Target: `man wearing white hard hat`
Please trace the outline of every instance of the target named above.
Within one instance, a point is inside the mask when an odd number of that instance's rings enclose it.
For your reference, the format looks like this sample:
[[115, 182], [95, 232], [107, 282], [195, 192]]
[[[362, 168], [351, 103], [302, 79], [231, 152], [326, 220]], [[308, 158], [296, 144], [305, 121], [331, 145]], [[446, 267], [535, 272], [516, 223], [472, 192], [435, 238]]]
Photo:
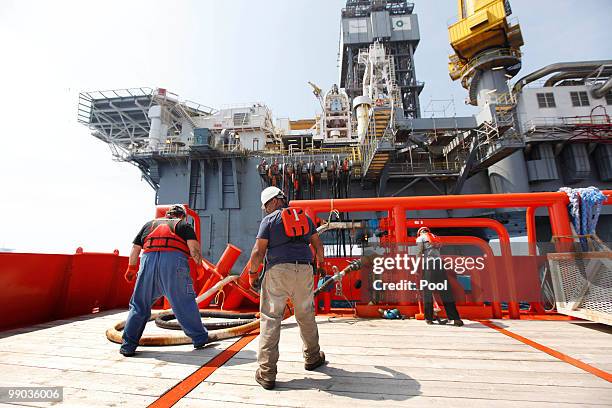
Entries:
[[306, 370], [314, 370], [325, 363], [325, 354], [320, 350], [318, 331], [316, 323], [313, 294], [314, 286], [312, 246], [315, 250], [314, 260], [319, 268], [323, 263], [323, 246], [312, 220], [299, 209], [286, 208], [286, 196], [278, 187], [268, 187], [261, 192], [262, 209], [268, 214], [262, 220], [250, 260], [249, 280], [252, 286], [259, 280], [259, 266], [266, 257], [266, 272], [261, 285], [260, 308], [261, 315], [260, 338], [258, 357], [259, 366], [255, 376], [256, 381], [265, 389], [274, 389], [279, 355], [278, 348], [281, 326], [287, 299], [291, 299], [295, 309], [295, 316], [304, 345], [303, 350]]
[[[432, 234], [428, 227], [421, 227], [417, 232], [417, 256], [423, 255], [423, 279], [430, 283], [448, 283], [448, 278], [445, 270], [442, 264], [440, 249], [442, 245], [442, 241], [436, 235]], [[464, 325], [457, 310], [453, 294], [450, 288], [437, 290], [443, 302], [448, 319], [453, 321], [454, 325], [459, 327]], [[433, 296], [432, 290], [424, 287], [423, 291], [424, 313], [426, 324], [433, 324], [434, 313]]]

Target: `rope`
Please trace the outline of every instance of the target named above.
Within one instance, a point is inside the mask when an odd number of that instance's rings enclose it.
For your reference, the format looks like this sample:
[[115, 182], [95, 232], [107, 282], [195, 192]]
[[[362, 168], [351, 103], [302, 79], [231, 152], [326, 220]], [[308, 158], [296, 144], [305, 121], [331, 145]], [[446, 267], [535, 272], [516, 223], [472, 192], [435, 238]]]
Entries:
[[[570, 213], [572, 217], [572, 223], [579, 237], [595, 234], [597, 224], [603, 204], [608, 199], [598, 188], [592, 187], [572, 189], [564, 187], [559, 190], [567, 194], [570, 202], [569, 207]], [[581, 237], [581, 243], [584, 251], [587, 251], [587, 240]]]
[[219, 298], [222, 293], [223, 297], [223, 300], [220, 305], [220, 308], [223, 309], [224, 302], [226, 298], [226, 295], [222, 286], [218, 291], [215, 296], [214, 303], [218, 305], [219, 305]]
[[336, 209], [334, 207], [334, 199], [332, 196], [330, 203], [330, 212], [328, 218], [328, 223], [331, 223], [332, 217], [332, 215], [335, 215], [337, 219], [340, 219], [340, 212]]

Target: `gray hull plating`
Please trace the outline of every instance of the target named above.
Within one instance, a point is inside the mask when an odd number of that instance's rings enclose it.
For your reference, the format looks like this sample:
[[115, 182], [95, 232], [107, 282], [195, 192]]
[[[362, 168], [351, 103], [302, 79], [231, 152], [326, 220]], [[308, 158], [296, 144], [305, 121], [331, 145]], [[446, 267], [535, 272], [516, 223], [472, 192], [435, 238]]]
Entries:
[[[158, 194], [158, 204], [187, 203], [200, 214], [203, 238], [202, 247], [203, 255], [214, 262], [218, 260], [228, 243], [235, 245], [243, 251], [232, 273], [239, 273], [247, 262], [263, 213], [260, 207], [260, 191], [268, 185], [260, 176], [257, 169], [260, 159], [255, 157], [246, 158], [190, 160], [160, 163], [159, 168], [160, 180]], [[363, 185], [355, 180], [349, 184], [349, 197], [405, 196], [426, 195], [434, 196], [448, 193], [452, 187], [452, 182], [446, 183], [434, 180], [421, 180], [410, 185], [413, 179], [390, 179], [383, 185], [371, 183]], [[407, 218], [465, 217], [484, 216], [497, 218], [505, 224], [512, 236], [525, 236], [524, 212], [520, 210], [503, 214], [485, 210], [480, 212], [463, 211], [408, 211]], [[470, 194], [491, 193], [487, 171], [469, 178], [463, 193]], [[315, 184], [314, 198], [330, 198], [331, 185], [324, 177]], [[603, 215], [598, 229], [603, 239], [611, 240], [612, 216]], [[350, 215], [355, 219], [376, 219], [386, 216], [381, 213], [359, 213]], [[539, 222], [540, 239], [550, 240], [550, 229]], [[546, 183], [542, 190], [555, 190], [563, 184], [559, 181]], [[537, 215], [546, 216], [543, 208]], [[303, 198], [312, 198], [307, 191]], [[603, 214], [611, 214], [607, 207]], [[485, 232], [484, 237], [495, 238]], [[517, 180], [509, 173], [510, 180]], [[583, 185], [593, 184], [586, 180]], [[328, 214], [320, 214], [321, 218]]]

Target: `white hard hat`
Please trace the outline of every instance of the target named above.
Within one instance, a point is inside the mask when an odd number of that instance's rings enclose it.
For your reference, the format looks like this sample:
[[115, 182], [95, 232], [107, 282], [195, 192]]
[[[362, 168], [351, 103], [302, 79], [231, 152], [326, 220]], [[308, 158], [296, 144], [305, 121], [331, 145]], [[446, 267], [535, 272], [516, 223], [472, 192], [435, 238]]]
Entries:
[[268, 187], [262, 191], [261, 196], [262, 209], [265, 209], [265, 205], [271, 200], [276, 197], [281, 198], [285, 198], [285, 196], [283, 192], [278, 187], [270, 186], [272, 187]]
[[422, 233], [429, 233], [430, 231], [428, 227], [422, 227], [418, 229], [417, 234], [418, 235], [420, 235]]

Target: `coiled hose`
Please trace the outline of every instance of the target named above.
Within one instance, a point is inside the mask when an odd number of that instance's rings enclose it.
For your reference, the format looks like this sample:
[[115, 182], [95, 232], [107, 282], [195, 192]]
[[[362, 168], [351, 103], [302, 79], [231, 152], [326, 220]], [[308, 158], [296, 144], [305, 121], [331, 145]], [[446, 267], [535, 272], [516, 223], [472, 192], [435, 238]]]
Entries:
[[[200, 310], [200, 316], [206, 318], [213, 318], [230, 319], [227, 321], [215, 321], [211, 322], [203, 321], [204, 327], [208, 330], [214, 330], [235, 327], [254, 322], [257, 317], [256, 313], [234, 313], [223, 311], [214, 311]], [[159, 313], [159, 316], [154, 320], [156, 325], [161, 328], [173, 330], [182, 330], [181, 325], [175, 320], [176, 318], [175, 314], [170, 311]]]
[[[148, 334], [144, 335], [140, 338], [139, 345], [144, 346], [160, 346], [192, 344], [192, 339], [181, 332], [166, 334]], [[234, 337], [239, 337], [252, 331], [259, 328], [261, 319], [258, 318], [252, 322], [239, 326], [213, 330], [208, 332], [208, 342], [214, 342]], [[314, 291], [314, 296], [325, 290], [337, 281], [342, 279], [348, 272], [359, 270], [363, 263], [363, 257], [362, 260], [356, 260], [351, 262], [348, 266], [328, 280], [320, 287]], [[122, 330], [125, 328], [126, 320], [117, 323], [106, 331], [106, 338], [112, 342], [122, 344]], [[238, 276], [234, 275], [225, 278], [212, 287], [206, 292], [195, 299], [197, 303], [213, 295], [215, 292], [228, 283], [238, 279]], [[156, 320], [158, 317], [172, 313], [170, 309], [151, 314], [149, 321]]]

